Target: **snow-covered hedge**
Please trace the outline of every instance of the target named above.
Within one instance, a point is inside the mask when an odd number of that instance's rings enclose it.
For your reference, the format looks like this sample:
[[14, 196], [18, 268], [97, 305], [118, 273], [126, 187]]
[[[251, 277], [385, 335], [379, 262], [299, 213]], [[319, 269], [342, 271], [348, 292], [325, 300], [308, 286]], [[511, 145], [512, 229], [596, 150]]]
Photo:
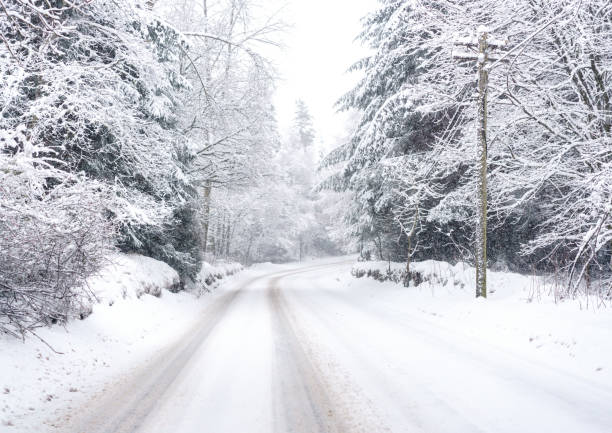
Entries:
[[[109, 264], [102, 269], [97, 275], [88, 279], [88, 286], [97, 301], [112, 305], [115, 301], [123, 299], [137, 299], [145, 295], [150, 295], [161, 298], [163, 291], [177, 292], [183, 289], [179, 275], [177, 271], [165, 263], [145, 256], [133, 254], [115, 254], [109, 258]], [[219, 281], [242, 270], [242, 265], [235, 263], [218, 263], [214, 265], [204, 262], [201, 270], [194, 284], [186, 287], [188, 291], [200, 293], [210, 290], [218, 285]]]
[[[406, 279], [406, 264], [381, 261], [369, 261], [356, 263], [352, 268], [351, 272], [353, 276], [358, 278], [367, 277], [383, 282], [387, 281], [411, 287], [444, 288], [449, 293], [464, 293], [473, 298], [475, 291], [475, 268], [467, 263], [460, 262], [454, 265], [446, 262], [431, 260], [410, 263], [410, 278]], [[556, 302], [566, 299], [563, 295], [565, 287], [549, 276], [526, 275], [504, 271], [488, 270], [487, 275], [489, 294], [497, 298], [522, 296], [528, 303], [537, 299], [549, 298]]]
[[235, 274], [243, 270], [243, 266], [241, 264], [232, 262], [227, 263], [225, 262], [219, 262], [213, 265], [207, 262], [203, 262], [201, 271], [200, 271], [194, 284], [194, 290], [200, 293], [210, 290], [218, 285], [220, 280], [224, 278]]
[[413, 262], [410, 266], [410, 275], [407, 275], [405, 263], [379, 261], [373, 261], [359, 262], [353, 266], [351, 271], [352, 275], [358, 278], [369, 277], [381, 282], [388, 281], [413, 286], [418, 286], [425, 282], [445, 286], [449, 283], [462, 288], [471, 283], [472, 272], [472, 268], [463, 263], [459, 263], [454, 266], [446, 262], [428, 260], [420, 262]]

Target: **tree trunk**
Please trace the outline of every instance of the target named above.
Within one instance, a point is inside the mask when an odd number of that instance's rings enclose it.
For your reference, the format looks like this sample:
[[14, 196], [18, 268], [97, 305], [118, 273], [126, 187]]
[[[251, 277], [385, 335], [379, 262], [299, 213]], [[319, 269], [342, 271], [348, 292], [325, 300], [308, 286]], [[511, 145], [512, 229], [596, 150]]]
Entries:
[[382, 242], [379, 232], [377, 235], [377, 241], [379, 242], [375, 242], [378, 252], [379, 260], [384, 260], [384, 257], [382, 251]]
[[226, 231], [226, 240], [225, 249], [226, 247], [225, 254], [226, 258], [228, 258], [230, 254], [230, 250], [231, 230], [231, 220], [229, 217], [228, 219]]
[[302, 238], [300, 235], [299, 240], [299, 262], [303, 261], [302, 260]]
[[404, 282], [404, 286], [407, 287], [409, 286], [410, 278], [411, 280], [410, 273], [411, 251], [411, 242], [412, 236], [408, 235], [410, 236], [407, 236], [407, 240], [408, 244], [406, 262], [406, 272]]

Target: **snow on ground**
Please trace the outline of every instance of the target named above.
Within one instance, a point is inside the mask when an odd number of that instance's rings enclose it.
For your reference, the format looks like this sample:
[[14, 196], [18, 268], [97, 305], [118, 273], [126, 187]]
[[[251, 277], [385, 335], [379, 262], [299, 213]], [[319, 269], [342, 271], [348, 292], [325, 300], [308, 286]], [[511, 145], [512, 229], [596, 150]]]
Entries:
[[[24, 342], [5, 336], [0, 336], [0, 432], [40, 433], [42, 424], [69, 408], [78, 406], [93, 394], [103, 389], [108, 383], [126, 375], [184, 333], [198, 318], [200, 313], [215, 295], [198, 298], [187, 292], [172, 293], [167, 290], [178, 288], [179, 278], [176, 272], [164, 263], [144, 256], [116, 254], [110, 258], [110, 264], [87, 283], [100, 302], [93, 305], [93, 313], [84, 320], [71, 322], [65, 327], [57, 326], [37, 330], [37, 334], [52, 346], [54, 351], [33, 336]], [[239, 266], [228, 264], [218, 267], [205, 264], [207, 271], [218, 275], [236, 271]], [[224, 281], [230, 283], [241, 276]]]
[[179, 288], [180, 282], [178, 273], [167, 264], [151, 258], [139, 255], [115, 254], [109, 258], [109, 264], [94, 277], [89, 278], [88, 283], [89, 288], [100, 302], [113, 304], [117, 299], [129, 299], [140, 298], [144, 293], [159, 297], [163, 290], [175, 290]]
[[[562, 365], [579, 374], [588, 376], [595, 380], [612, 380], [612, 347], [601, 343], [608, 339], [612, 323], [612, 308], [601, 299], [580, 297], [574, 300], [559, 301], [555, 295], [555, 284], [545, 278], [514, 273], [487, 271], [489, 294], [487, 300], [475, 299], [475, 269], [461, 262], [454, 266], [447, 263], [430, 260], [411, 264], [411, 271], [420, 272], [424, 281], [416, 287], [404, 288], [402, 284], [391, 282], [374, 282], [370, 277], [359, 280], [349, 279], [347, 284], [354, 296], [375, 290], [376, 294], [375, 302], [398, 313], [402, 309], [420, 314], [422, 320], [453, 330], [460, 329], [462, 333], [514, 350], [526, 351], [532, 357], [551, 362], [556, 366]], [[355, 275], [357, 271], [377, 270], [382, 274], [389, 271], [389, 262], [359, 262], [352, 267], [351, 273]], [[391, 263], [391, 271], [396, 273], [405, 269], [405, 263]]]
[[[385, 422], [390, 431], [449, 432], [532, 432], [549, 431], [573, 433], [610, 432], [612, 427], [612, 347], [609, 343], [612, 315], [611, 308], [585, 309], [585, 299], [556, 303], [541, 281], [528, 276], [498, 272], [489, 272], [489, 285], [494, 291], [488, 300], [474, 299], [473, 269], [463, 264], [456, 266], [437, 262], [413, 263], [412, 270], [420, 270], [427, 280], [417, 287], [404, 288], [402, 284], [354, 278], [355, 268], [386, 270], [389, 263], [361, 263], [345, 267], [344, 271], [323, 272], [313, 278], [288, 280], [286, 287], [290, 303], [312, 342], [319, 346], [320, 364], [330, 366], [328, 373], [337, 378], [351, 378], [343, 387], [357, 389]], [[392, 268], [403, 268], [403, 264], [392, 264]]]
[[[338, 258], [300, 264], [258, 265], [227, 281], [213, 294], [199, 298], [187, 293], [172, 294], [162, 290], [160, 298], [143, 294], [107, 287], [103, 299], [116, 299], [111, 307], [107, 301], [96, 305], [89, 319], [40, 331], [41, 336], [65, 355], [58, 355], [33, 338], [24, 343], [2, 338], [0, 357], [0, 381], [0, 432], [43, 432], [43, 422], [65, 414], [68, 408], [82, 408], [92, 395], [108, 389], [121, 389], [122, 378], [149, 371], [147, 361], [182, 337], [208, 306], [226, 304], [211, 321], [216, 324], [194, 349], [194, 355], [164, 390], [139, 432], [182, 432], [221, 431], [231, 433], [285, 431], [301, 419], [308, 425], [314, 401], [316, 419], [340, 419], [350, 432], [404, 431], [430, 433], [519, 432], [609, 433], [612, 422], [612, 346], [608, 343], [612, 320], [612, 308], [586, 308], [586, 300], [556, 302], [545, 283], [533, 277], [501, 272], [489, 272], [490, 298], [474, 300], [473, 269], [463, 263], [455, 266], [438, 262], [413, 263], [411, 269], [421, 273], [424, 281], [416, 287], [353, 276], [357, 269], [387, 271], [388, 263], [355, 263], [354, 259]], [[120, 401], [108, 417], [118, 416], [122, 407]], [[122, 280], [104, 276], [109, 285]], [[401, 270], [404, 264], [391, 264], [392, 269]], [[131, 261], [129, 274], [138, 267]], [[328, 395], [319, 399], [319, 388]]]

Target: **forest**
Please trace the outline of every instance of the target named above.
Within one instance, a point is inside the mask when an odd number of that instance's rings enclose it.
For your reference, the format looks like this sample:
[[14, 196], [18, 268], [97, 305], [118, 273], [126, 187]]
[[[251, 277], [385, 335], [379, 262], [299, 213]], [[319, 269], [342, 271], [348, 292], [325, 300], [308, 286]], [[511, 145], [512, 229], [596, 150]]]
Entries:
[[[366, 18], [359, 39], [370, 47], [372, 54], [351, 66], [364, 77], [339, 103], [340, 109], [356, 109], [361, 115], [351, 138], [337, 147], [321, 162], [326, 174], [321, 187], [348, 194], [346, 221], [347, 232], [363, 256], [392, 261], [431, 260], [478, 262], [485, 250], [484, 262], [493, 269], [556, 275], [563, 279], [567, 298], [588, 291], [610, 297], [612, 264], [612, 104], [612, 4], [608, 1], [553, 0], [479, 1], [421, 0], [417, 1], [382, 1], [379, 9]], [[481, 213], [485, 232], [479, 236]]]
[[[297, 261], [307, 257], [359, 252], [360, 258], [409, 263], [428, 259], [485, 264], [485, 268], [533, 274], [553, 274], [563, 279], [565, 298], [584, 293], [612, 297], [612, 4], [607, 0], [417, 0], [382, 0], [363, 21], [358, 39], [370, 54], [346, 68], [361, 77], [351, 91], [338, 97], [337, 109], [352, 113], [345, 138], [319, 137], [307, 103], [296, 100], [290, 134], [280, 134], [273, 98], [278, 77], [269, 51], [279, 47], [287, 25], [273, 13], [264, 13], [255, 0], [148, 1], [128, 0], [0, 0], [0, 332], [19, 336], [40, 325], [62, 322], [76, 315], [89, 295], [86, 280], [100, 269], [110, 252], [138, 253], [165, 262], [180, 273], [179, 291], [191, 288], [204, 261], [233, 260], [244, 264]], [[323, 156], [317, 143], [323, 141], [327, 147]]]

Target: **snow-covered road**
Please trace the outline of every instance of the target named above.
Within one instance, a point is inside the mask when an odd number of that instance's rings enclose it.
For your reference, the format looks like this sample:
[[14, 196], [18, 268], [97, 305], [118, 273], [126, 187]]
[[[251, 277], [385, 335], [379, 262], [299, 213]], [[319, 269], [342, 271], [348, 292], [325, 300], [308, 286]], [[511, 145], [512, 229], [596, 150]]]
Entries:
[[152, 361], [140, 367], [138, 372], [100, 392], [99, 396], [64, 420], [60, 431], [96, 433], [140, 432], [145, 433], [214, 433], [417, 432], [553, 432], [591, 433], [612, 431], [612, 390], [609, 385], [559, 368], [496, 343], [477, 338], [449, 322], [429, 321], [387, 297], [379, 298], [374, 291], [348, 291], [342, 281], [351, 262], [299, 266], [270, 274], [260, 275], [216, 293], [196, 327]]

